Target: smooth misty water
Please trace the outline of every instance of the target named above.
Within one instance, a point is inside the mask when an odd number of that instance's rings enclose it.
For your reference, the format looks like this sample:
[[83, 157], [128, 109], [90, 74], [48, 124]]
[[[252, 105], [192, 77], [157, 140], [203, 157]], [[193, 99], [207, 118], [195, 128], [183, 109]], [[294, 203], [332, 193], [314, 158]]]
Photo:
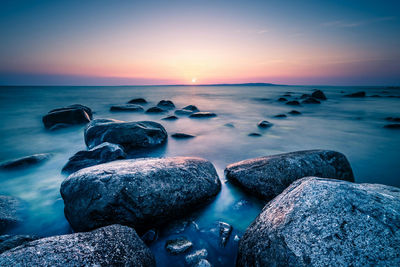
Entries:
[[[0, 172], [0, 194], [15, 196], [25, 200], [27, 210], [24, 223], [12, 232], [47, 236], [72, 232], [63, 214], [63, 203], [58, 188], [65, 177], [60, 172], [67, 159], [77, 151], [85, 149], [82, 126], [51, 132], [45, 130], [40, 118], [51, 109], [77, 103], [89, 106], [95, 113], [94, 118], [111, 118], [128, 121], [153, 120], [162, 123], [169, 133], [182, 132], [197, 135], [191, 140], [177, 140], [169, 138], [167, 145], [151, 152], [147, 156], [198, 156], [208, 159], [214, 164], [223, 183], [222, 190], [215, 200], [199, 211], [189, 215], [199, 228], [191, 222], [182, 233], [172, 235], [167, 230], [163, 230], [158, 241], [150, 245], [159, 265], [182, 266], [183, 256], [168, 256], [163, 248], [167, 237], [185, 236], [192, 240], [195, 248], [208, 248], [208, 258], [214, 266], [228, 266], [234, 263], [237, 244], [233, 239], [234, 235], [241, 235], [263, 207], [263, 203], [250, 197], [234, 186], [225, 182], [223, 171], [226, 165], [241, 160], [254, 157], [307, 149], [330, 149], [340, 151], [347, 156], [353, 168], [357, 182], [380, 183], [400, 187], [400, 130], [383, 129], [385, 116], [400, 117], [400, 99], [387, 97], [375, 98], [369, 97], [358, 99], [342, 97], [341, 90], [347, 93], [363, 90], [369, 95], [378, 94], [383, 96], [400, 95], [400, 90], [380, 88], [275, 86], [169, 86], [139, 87], [0, 87], [0, 134], [1, 140], [0, 161], [12, 159], [37, 153], [49, 152], [55, 154], [49, 161], [36, 167], [18, 171]], [[143, 97], [151, 102], [144, 107], [154, 106], [161, 99], [171, 99], [178, 108], [194, 103], [201, 111], [213, 111], [219, 116], [211, 119], [191, 119], [183, 117], [176, 121], [165, 121], [159, 120], [166, 115], [151, 115], [125, 112], [113, 113], [108, 110], [112, 104], [122, 104], [135, 97]], [[286, 92], [291, 91], [294, 99], [304, 93], [310, 93], [313, 88], [323, 89], [329, 99], [320, 105], [304, 105], [300, 107], [291, 107], [275, 100]], [[234, 232], [225, 248], [219, 248], [209, 229], [219, 220], [233, 224]], [[301, 111], [303, 115], [277, 119], [274, 115], [288, 112], [293, 109]], [[257, 122], [264, 119], [274, 122], [274, 126], [266, 130], [257, 129]], [[249, 132], [263, 133], [262, 137], [248, 137]], [[225, 123], [232, 123], [235, 127], [226, 127]]]

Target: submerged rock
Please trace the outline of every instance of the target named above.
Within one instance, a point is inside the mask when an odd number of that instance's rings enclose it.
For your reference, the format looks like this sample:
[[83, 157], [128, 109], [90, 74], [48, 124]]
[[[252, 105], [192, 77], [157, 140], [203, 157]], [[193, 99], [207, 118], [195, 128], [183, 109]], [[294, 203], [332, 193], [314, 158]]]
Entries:
[[127, 157], [123, 149], [120, 145], [113, 144], [105, 142], [87, 151], [80, 151], [70, 158], [66, 165], [63, 167], [62, 172], [71, 173], [84, 168], [112, 161], [119, 159], [123, 159]]
[[117, 225], [112, 225], [89, 232], [55, 236], [36, 240], [7, 251], [0, 255], [0, 266], [155, 266], [155, 260], [153, 255], [136, 233], [134, 229], [125, 226]]
[[250, 193], [256, 195], [265, 200], [270, 200], [279, 194], [294, 181], [303, 177], [312, 176], [328, 177], [343, 180], [354, 181], [353, 173], [350, 165], [346, 157], [342, 154], [338, 152], [326, 150], [306, 150], [257, 158], [241, 161], [227, 166], [225, 172], [227, 179], [237, 184]]
[[356, 184], [338, 180], [308, 177], [296, 181], [281, 194], [266, 205], [261, 213], [248, 228], [239, 243], [237, 266], [400, 266], [400, 226], [399, 222], [400, 198], [400, 188], [376, 184]]
[[210, 267], [212, 266], [206, 259], [202, 259], [193, 267]]
[[84, 132], [85, 142], [88, 148], [92, 148], [104, 142], [122, 145], [125, 149], [145, 148], [152, 147], [163, 144], [167, 138], [167, 132], [161, 124], [150, 121], [126, 122], [108, 119], [97, 119], [89, 123]]
[[156, 105], [159, 107], [165, 109], [174, 109], [175, 107], [174, 103], [172, 101], [168, 100], [162, 100]]
[[172, 115], [165, 117], [160, 120], [166, 120], [171, 121], [176, 120], [179, 118], [177, 116]]
[[277, 118], [285, 118], [288, 116], [285, 114], [278, 114], [273, 117]]
[[289, 114], [294, 115], [298, 115], [302, 114], [302, 113], [296, 110], [290, 110], [292, 111], [288, 112]]
[[125, 104], [121, 105], [115, 105], [110, 107], [110, 111], [127, 111], [136, 112], [140, 112], [144, 111], [143, 107], [139, 106], [141, 105], [131, 104]]
[[196, 136], [192, 135], [183, 133], [175, 133], [170, 136], [176, 139], [186, 139], [193, 138]]
[[209, 161], [199, 158], [175, 157], [173, 158], [161, 158], [129, 160], [120, 160], [83, 169], [70, 175], [61, 185], [61, 194], [64, 200], [66, 217], [75, 231], [84, 231], [115, 223], [132, 226], [140, 232], [159, 225], [193, 211], [199, 206], [205, 204], [217, 194], [222, 187], [214, 166]]
[[15, 170], [15, 169], [31, 167], [39, 164], [49, 159], [52, 155], [47, 153], [43, 153], [41, 154], [36, 154], [16, 159], [4, 162], [0, 164], [0, 170]]
[[230, 224], [223, 222], [219, 222], [219, 229], [220, 243], [222, 247], [226, 247], [225, 246], [229, 238], [233, 228]]
[[145, 233], [141, 238], [146, 245], [149, 245], [158, 239], [158, 233], [156, 229], [151, 229]]
[[311, 95], [309, 94], [302, 94], [300, 98], [301, 99], [305, 99], [311, 97]]
[[343, 95], [346, 97], [355, 97], [353, 98], [361, 97], [365, 97], [366, 95], [367, 94], [363, 91], [359, 92], [357, 92], [349, 94]]
[[128, 100], [128, 104], [147, 104], [147, 101], [143, 98], [137, 98], [133, 99], [129, 101]]
[[24, 244], [31, 241], [36, 240], [40, 237], [28, 235], [3, 235], [1, 236], [0, 237], [0, 254], [6, 251]]
[[206, 259], [208, 255], [208, 253], [206, 249], [199, 249], [201, 250], [196, 250], [196, 251], [190, 254], [185, 257], [185, 261], [187, 264], [192, 266], [193, 265], [197, 263], [202, 259]]
[[187, 239], [183, 237], [180, 238], [172, 240], [167, 240], [165, 246], [166, 250], [170, 253], [175, 255], [178, 254], [185, 252], [193, 246], [193, 243]]
[[200, 111], [196, 106], [192, 105], [187, 105], [189, 106], [186, 106], [182, 109], [187, 110], [189, 110], [193, 112], [199, 112]]
[[259, 137], [263, 136], [259, 133], [258, 133], [252, 132], [254, 133], [249, 133], [248, 136], [253, 137]]
[[194, 113], [192, 110], [182, 109], [177, 109], [179, 110], [175, 110], [175, 114], [178, 115], [185, 116], [190, 115]]
[[323, 92], [324, 91], [318, 90], [317, 90], [313, 92], [311, 96], [317, 99], [322, 100], [326, 100], [327, 98]]
[[214, 117], [218, 116], [214, 113], [210, 112], [196, 112], [194, 113], [193, 113], [188, 117], [193, 118], [208, 118]]
[[[62, 124], [64, 126], [69, 126], [73, 125], [84, 124], [90, 122], [92, 118], [92, 113], [91, 109], [83, 105], [75, 104], [76, 105], [71, 105], [67, 107], [63, 108], [54, 109], [52, 110], [42, 118], [45, 128], [49, 129], [53, 127], [58, 124]], [[52, 129], [59, 128], [56, 127]]]
[[273, 123], [269, 122], [270, 121], [262, 120], [264, 121], [260, 121], [257, 125], [259, 128], [263, 128], [264, 129], [269, 128], [273, 126]]
[[285, 99], [287, 98], [281, 97], [277, 100], [280, 102], [285, 102], [289, 100]]
[[22, 221], [22, 219], [19, 213], [19, 212], [21, 208], [21, 204], [20, 200], [14, 197], [0, 195], [0, 234], [4, 233], [11, 228], [15, 226]]
[[395, 124], [390, 124], [384, 125], [384, 128], [391, 129], [400, 129], [400, 124], [398, 123], [393, 123]]
[[148, 109], [147, 108], [146, 113], [163, 113], [167, 111], [159, 107], [152, 107]]
[[313, 97], [310, 97], [302, 101], [303, 104], [320, 104], [321, 102], [317, 100], [317, 99]]
[[297, 106], [301, 104], [296, 100], [292, 100], [294, 101], [290, 101], [285, 104], [288, 105], [293, 105]]
[[393, 122], [400, 122], [400, 117], [386, 117], [385, 120]]

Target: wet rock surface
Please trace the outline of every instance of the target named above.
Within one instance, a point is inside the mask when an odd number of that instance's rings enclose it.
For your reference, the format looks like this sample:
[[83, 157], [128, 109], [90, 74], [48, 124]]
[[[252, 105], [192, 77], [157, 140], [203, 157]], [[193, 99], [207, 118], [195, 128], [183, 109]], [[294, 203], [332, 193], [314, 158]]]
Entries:
[[225, 172], [227, 179], [238, 185], [245, 190], [265, 200], [270, 200], [279, 194], [294, 181], [303, 177], [310, 176], [328, 177], [350, 181], [354, 181], [353, 173], [350, 164], [345, 156], [338, 152], [326, 150], [309, 150], [275, 155], [257, 158], [241, 161], [227, 166]]
[[28, 235], [3, 235], [1, 236], [0, 237], [0, 254], [8, 250], [19, 246], [34, 240], [38, 239], [40, 237]]
[[137, 235], [134, 229], [125, 226], [117, 225], [112, 225], [89, 232], [55, 236], [36, 240], [7, 251], [0, 255], [0, 265], [3, 266], [155, 266], [155, 262], [154, 257], [151, 252]]
[[288, 112], [289, 114], [294, 115], [301, 115], [302, 113], [296, 110], [290, 110], [292, 111]]
[[175, 133], [170, 136], [176, 139], [188, 139], [193, 138], [196, 136], [184, 133]]
[[251, 137], [261, 137], [262, 135], [263, 134], [252, 132], [254, 133], [249, 133], [248, 136]]
[[165, 247], [168, 252], [175, 255], [183, 253], [190, 249], [193, 245], [193, 243], [187, 239], [183, 237], [182, 237], [175, 239], [171, 240], [167, 240]]
[[177, 157], [173, 158], [164, 158], [129, 160], [120, 160], [83, 169], [70, 175], [61, 185], [61, 194], [64, 200], [66, 217], [75, 231], [84, 231], [115, 223], [132, 226], [139, 232], [143, 231], [184, 215], [195, 210], [198, 206], [203, 205], [213, 198], [221, 190], [221, 184], [215, 169], [209, 161], [200, 158]]
[[35, 166], [44, 162], [51, 158], [52, 155], [48, 153], [44, 153], [40, 154], [36, 154], [20, 158], [7, 161], [0, 164], [0, 170], [13, 170]]
[[296, 100], [292, 100], [294, 101], [290, 101], [286, 102], [286, 106], [287, 105], [299, 106], [301, 104]]
[[288, 116], [285, 114], [278, 114], [273, 117], [277, 118], [285, 118]]
[[280, 102], [285, 102], [289, 100], [285, 99], [287, 98], [281, 97], [277, 100]]
[[177, 115], [183, 116], [187, 116], [192, 114], [195, 113], [191, 110], [183, 109], [178, 109], [177, 111], [176, 109], [174, 113]]
[[302, 101], [303, 104], [320, 104], [321, 102], [315, 98], [314, 97], [310, 97]]
[[128, 100], [128, 104], [147, 104], [147, 101], [143, 98], [136, 98], [132, 99], [129, 101]]
[[273, 123], [272, 123], [268, 121], [265, 120], [261, 121], [256, 125], [260, 128], [265, 129], [269, 128], [273, 126]]
[[76, 105], [71, 105], [67, 107], [63, 108], [54, 109], [52, 110], [42, 118], [43, 123], [46, 129], [50, 129], [58, 124], [62, 124], [64, 126], [69, 126], [73, 125], [84, 124], [90, 122], [92, 118], [92, 113], [91, 109], [83, 105], [75, 104]]
[[400, 228], [398, 211], [400, 210], [400, 188], [376, 184], [357, 184], [331, 179], [309, 177], [296, 181], [281, 194], [266, 205], [261, 213], [257, 218], [248, 228], [239, 243], [237, 266], [382, 266], [398, 266], [400, 262]]
[[162, 113], [166, 112], [166, 110], [162, 108], [158, 107], [152, 107], [148, 109], [147, 108], [146, 113]]
[[210, 118], [218, 116], [214, 113], [210, 112], [196, 112], [194, 113], [193, 113], [188, 117], [193, 118]]
[[222, 247], [225, 247], [226, 243], [227, 243], [228, 239], [229, 238], [233, 228], [232, 227], [231, 225], [225, 222], [219, 222], [219, 231], [220, 239], [221, 239], [220, 243]]
[[311, 95], [314, 98], [321, 100], [327, 100], [327, 98], [325, 94], [324, 95], [323, 91], [319, 90], [314, 91]]
[[163, 109], [174, 109], [175, 107], [174, 103], [172, 101], [168, 100], [162, 100], [156, 105], [159, 107]]
[[147, 148], [157, 146], [163, 144], [167, 138], [167, 133], [163, 126], [159, 123], [150, 121], [126, 122], [108, 119], [97, 119], [88, 124], [84, 133], [85, 142], [88, 148], [92, 148], [104, 142], [107, 142], [121, 145], [124, 149], [129, 150], [137, 148]]
[[365, 97], [366, 95], [367, 94], [363, 91], [359, 91], [361, 92], [357, 92], [349, 94], [344, 95], [344, 97], [352, 97], [354, 98]]
[[393, 123], [395, 124], [390, 124], [384, 125], [384, 128], [391, 129], [400, 129], [400, 123]]
[[10, 229], [15, 226], [22, 221], [20, 210], [22, 206], [22, 204], [20, 200], [14, 197], [0, 195], [0, 234], [3, 234]]
[[80, 151], [78, 152], [68, 160], [67, 164], [63, 167], [62, 172], [67, 173], [72, 173], [83, 168], [84, 168], [116, 160], [127, 158], [123, 148], [119, 145], [114, 144], [106, 142], [86, 151]]
[[185, 262], [190, 265], [193, 266], [191, 265], [197, 264], [200, 260], [205, 259], [207, 258], [208, 254], [207, 250], [205, 249], [201, 249], [199, 250], [192, 252], [194, 253], [188, 254], [185, 258]]
[[136, 112], [140, 112], [144, 111], [143, 107], [139, 106], [141, 105], [131, 104], [124, 104], [120, 105], [115, 105], [110, 107], [110, 111], [125, 111]]
[[177, 116], [172, 115], [170, 116], [169, 116], [162, 118], [162, 120], [173, 121], [179, 119]]

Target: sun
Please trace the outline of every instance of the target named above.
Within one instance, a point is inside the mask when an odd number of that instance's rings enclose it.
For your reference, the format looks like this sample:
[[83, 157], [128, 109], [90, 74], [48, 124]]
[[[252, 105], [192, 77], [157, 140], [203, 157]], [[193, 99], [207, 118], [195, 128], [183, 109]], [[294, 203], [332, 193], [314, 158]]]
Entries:
[[192, 81], [190, 82], [195, 83], [197, 82], [197, 79], [196, 78], [192, 78]]

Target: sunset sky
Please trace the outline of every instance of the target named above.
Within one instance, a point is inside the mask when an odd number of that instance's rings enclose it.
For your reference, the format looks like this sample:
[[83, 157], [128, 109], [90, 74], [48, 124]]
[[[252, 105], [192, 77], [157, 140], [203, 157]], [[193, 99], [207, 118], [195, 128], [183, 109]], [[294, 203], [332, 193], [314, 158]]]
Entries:
[[0, 5], [0, 85], [94, 85], [191, 84], [261, 82], [288, 84], [341, 85], [400, 85], [400, 1], [339, 1], [221, 1], [215, 0], [177, 1], [7, 1], [1, 0]]

